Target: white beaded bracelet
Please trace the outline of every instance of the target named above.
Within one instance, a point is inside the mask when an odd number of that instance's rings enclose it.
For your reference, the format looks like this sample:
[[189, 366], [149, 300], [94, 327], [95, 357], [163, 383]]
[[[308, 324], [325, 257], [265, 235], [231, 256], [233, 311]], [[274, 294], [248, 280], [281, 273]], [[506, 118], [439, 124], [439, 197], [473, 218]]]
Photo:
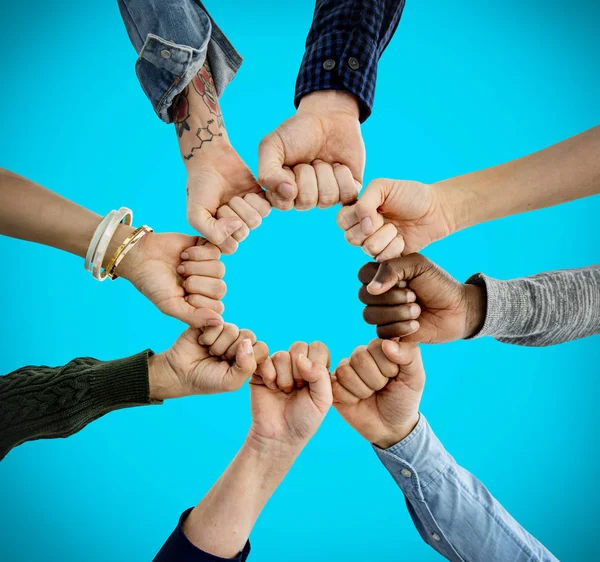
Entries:
[[114, 211], [114, 215], [110, 219], [101, 235], [92, 260], [92, 273], [95, 279], [99, 281], [104, 281], [107, 277], [107, 272], [101, 270], [105, 255], [111, 240], [119, 225], [124, 220], [126, 225], [131, 225], [133, 217], [133, 212], [126, 207], [122, 207], [118, 211]]
[[114, 215], [116, 211], [111, 210], [103, 219], [100, 223], [95, 231], [89, 246], [87, 252], [84, 265], [86, 271], [92, 271], [93, 263], [92, 265], [92, 260], [97, 247], [101, 236], [110, 220]]

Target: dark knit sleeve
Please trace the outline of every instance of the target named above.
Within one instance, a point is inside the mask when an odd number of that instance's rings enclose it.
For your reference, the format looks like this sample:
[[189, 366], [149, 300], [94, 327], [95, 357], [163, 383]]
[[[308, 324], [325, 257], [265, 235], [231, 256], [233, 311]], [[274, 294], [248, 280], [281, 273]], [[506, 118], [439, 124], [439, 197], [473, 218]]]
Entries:
[[151, 351], [147, 350], [128, 358], [106, 362], [90, 358], [77, 358], [62, 367], [30, 366], [24, 367], [0, 378], [0, 461], [13, 448], [25, 441], [69, 436], [79, 431], [89, 423], [111, 411], [127, 407], [150, 404], [149, 392], [148, 361]]

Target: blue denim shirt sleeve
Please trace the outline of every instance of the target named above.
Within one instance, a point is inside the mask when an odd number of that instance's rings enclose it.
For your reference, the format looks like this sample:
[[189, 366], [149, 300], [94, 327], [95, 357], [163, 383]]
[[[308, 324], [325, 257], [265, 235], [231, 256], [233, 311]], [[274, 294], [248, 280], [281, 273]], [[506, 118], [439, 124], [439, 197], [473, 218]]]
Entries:
[[385, 450], [373, 446], [377, 455], [403, 491], [410, 514], [416, 527], [424, 541], [446, 558], [454, 562], [474, 562], [484, 560], [488, 562], [558, 562], [556, 558], [538, 541], [519, 525], [491, 494], [479, 480], [458, 465], [446, 451], [431, 429], [422, 414], [414, 431], [402, 441]]
[[248, 541], [243, 550], [235, 558], [225, 559], [205, 552], [192, 544], [183, 532], [183, 524], [193, 508], [189, 508], [181, 516], [176, 528], [155, 557], [153, 562], [245, 562], [250, 552], [250, 544]]
[[374, 99], [378, 62], [398, 26], [406, 0], [317, 0], [312, 24], [306, 42], [306, 49], [297, 80], [294, 102], [297, 108], [302, 97], [310, 92], [329, 89], [350, 91], [358, 100], [360, 105], [360, 121], [365, 121], [371, 113]]
[[173, 122], [169, 112], [173, 100], [185, 87], [202, 66], [207, 58], [211, 67], [217, 93], [220, 97], [226, 85], [233, 79], [243, 60], [198, 0], [117, 0], [130, 39], [139, 55], [136, 65], [136, 73], [143, 89], [159, 117], [167, 123]]

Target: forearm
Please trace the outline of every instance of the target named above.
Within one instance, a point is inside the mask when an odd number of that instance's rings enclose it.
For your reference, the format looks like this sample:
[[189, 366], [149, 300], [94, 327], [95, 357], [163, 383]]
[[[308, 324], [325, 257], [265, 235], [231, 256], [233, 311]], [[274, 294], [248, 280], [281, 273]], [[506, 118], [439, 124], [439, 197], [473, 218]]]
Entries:
[[472, 276], [466, 283], [479, 286], [486, 291], [486, 309], [485, 318], [482, 328], [472, 337], [491, 336], [502, 342], [527, 346], [548, 346], [586, 337], [600, 333], [600, 264], [586, 268], [545, 272], [534, 276], [504, 281], [498, 280], [479, 274]]
[[600, 193], [600, 126], [582, 133], [536, 153], [502, 165], [439, 182], [434, 185], [447, 205], [451, 228], [455, 231], [477, 224], [503, 217], [542, 208]]
[[66, 437], [79, 431], [89, 423], [111, 411], [127, 407], [152, 403], [148, 369], [148, 351], [117, 361], [104, 362], [91, 358], [78, 358], [61, 367], [27, 366], [0, 378], [0, 460], [12, 449], [29, 440]]
[[[101, 216], [25, 178], [6, 170], [0, 170], [0, 234], [47, 245], [66, 251], [83, 258], [86, 253], [94, 232], [102, 220]], [[107, 252], [104, 265], [108, 262], [122, 241], [133, 231], [132, 227], [121, 225], [117, 231]]]
[[185, 534], [192, 543], [202, 550], [224, 558], [233, 558], [241, 552], [260, 513], [290, 468], [299, 452], [286, 450], [274, 451], [270, 446], [266, 448], [250, 436], [225, 472], [204, 498], [191, 513], [184, 525]]
[[459, 466], [445, 450], [422, 415], [417, 427], [407, 438], [387, 450], [375, 449], [377, 454], [403, 492], [413, 521], [424, 541], [449, 560], [459, 562], [475, 562], [481, 560], [481, 551], [485, 548], [485, 561], [490, 562], [502, 562], [509, 560], [516, 562], [556, 562], [556, 558], [540, 543], [516, 522], [477, 478]]

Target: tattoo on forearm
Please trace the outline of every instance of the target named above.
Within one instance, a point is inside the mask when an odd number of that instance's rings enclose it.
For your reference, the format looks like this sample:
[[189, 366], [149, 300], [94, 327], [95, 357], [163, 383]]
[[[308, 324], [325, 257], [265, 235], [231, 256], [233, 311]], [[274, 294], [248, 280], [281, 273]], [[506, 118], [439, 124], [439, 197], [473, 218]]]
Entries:
[[179, 95], [175, 99], [173, 103], [173, 119], [178, 137], [182, 138], [186, 131], [192, 131], [189, 123], [190, 117], [190, 97], [197, 94], [209, 111], [215, 118], [207, 121], [206, 126], [198, 128], [195, 135], [200, 142], [197, 146], [192, 147], [189, 153], [183, 156], [187, 160], [193, 157], [193, 151], [201, 149], [204, 143], [211, 142], [214, 137], [223, 136], [224, 121], [220, 108], [212, 74], [208, 62], [206, 60], [203, 66]]

